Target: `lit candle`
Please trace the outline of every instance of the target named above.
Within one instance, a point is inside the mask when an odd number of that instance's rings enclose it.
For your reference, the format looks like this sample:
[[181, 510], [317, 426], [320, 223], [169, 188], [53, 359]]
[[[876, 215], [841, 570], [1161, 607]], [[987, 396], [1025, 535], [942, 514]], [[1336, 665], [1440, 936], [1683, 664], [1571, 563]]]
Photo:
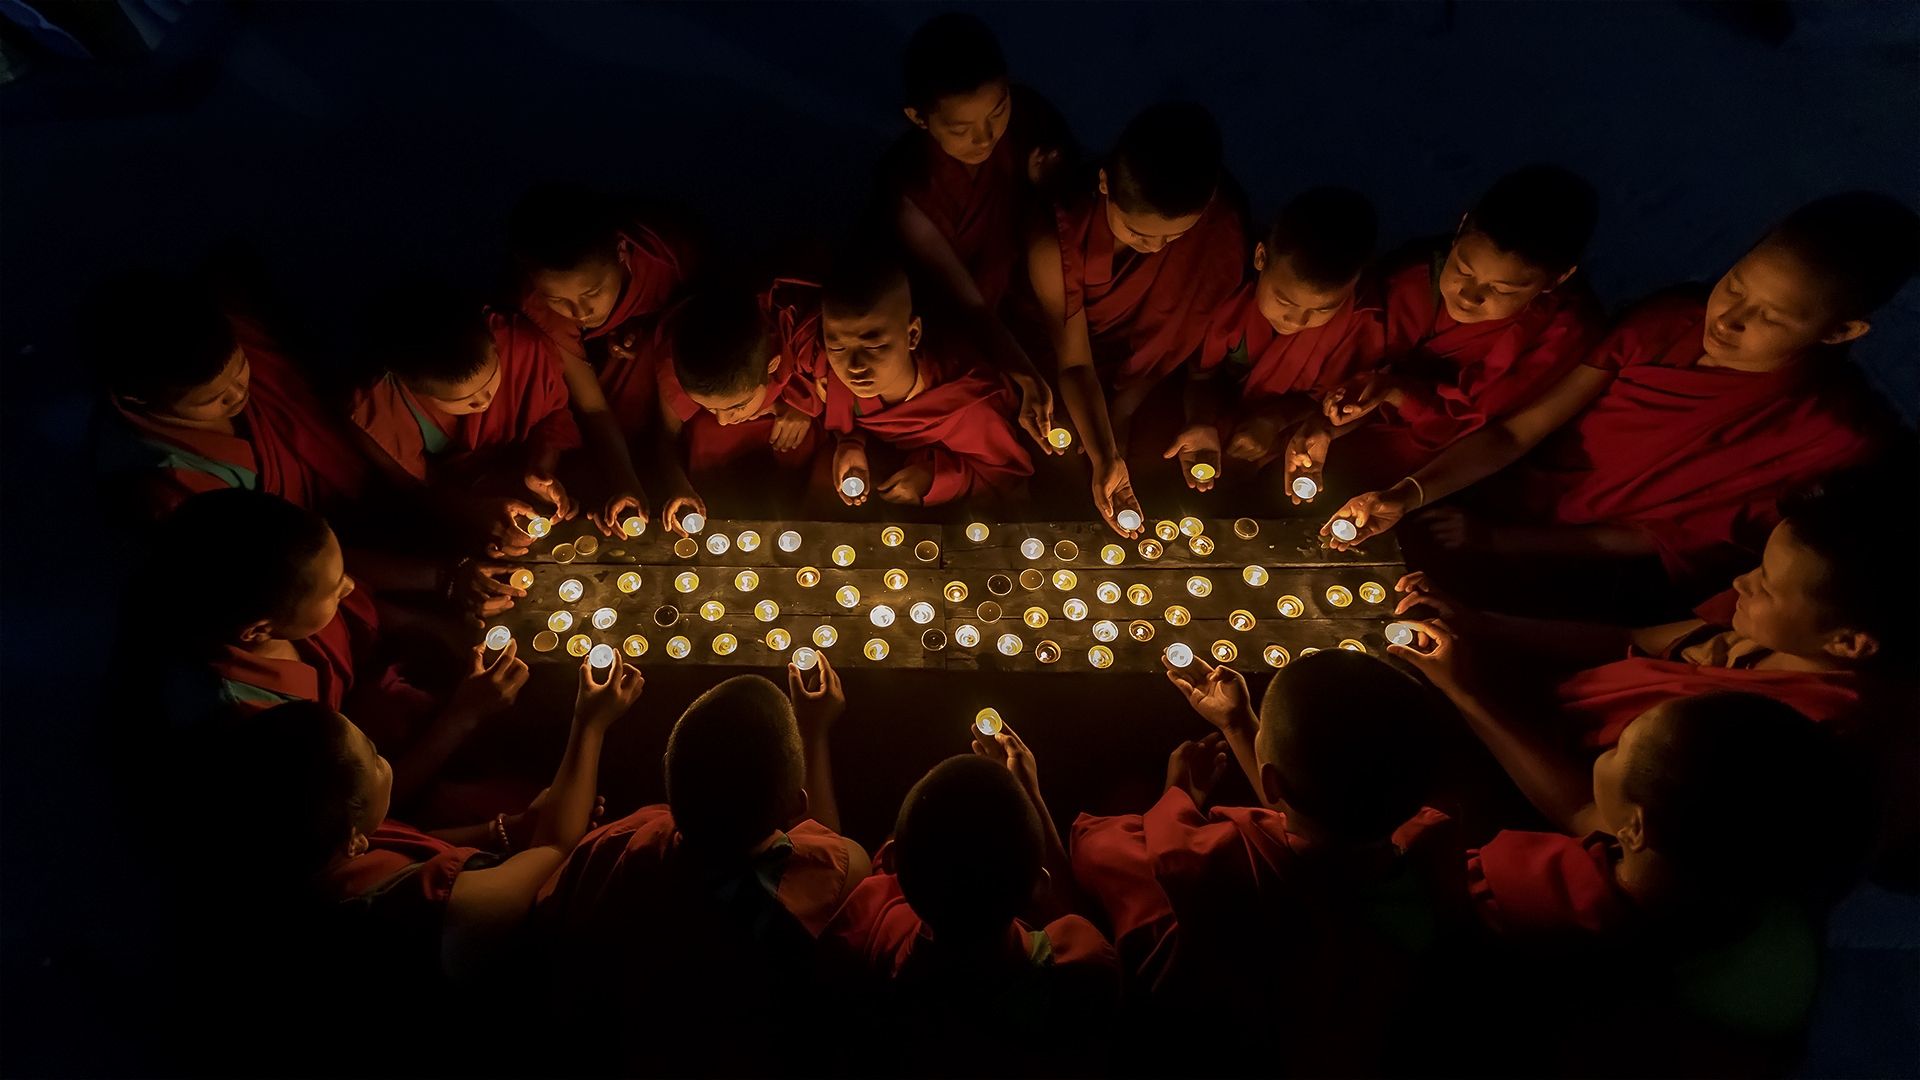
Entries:
[[682, 537], [675, 541], [672, 549], [676, 557], [683, 558], [692, 558], [699, 552], [699, 543], [689, 537]]
[[1043, 664], [1051, 664], [1058, 661], [1061, 652], [1058, 643], [1048, 639], [1043, 639], [1035, 644], [1034, 655], [1036, 660]]
[[883, 583], [887, 589], [897, 591], [905, 588], [908, 582], [908, 575], [901, 569], [889, 569], [883, 576]]
[[777, 535], [777, 546], [784, 552], [791, 553], [796, 551], [800, 548], [802, 541], [801, 535], [797, 531], [791, 530], [784, 530]]
[[592, 625], [597, 629], [603, 630], [611, 628], [617, 622], [617, 611], [610, 607], [602, 607], [595, 610], [591, 618]]
[[1141, 556], [1148, 560], [1157, 560], [1162, 556], [1164, 549], [1160, 541], [1153, 538], [1144, 538], [1139, 542], [1138, 549]]
[[710, 553], [717, 556], [725, 554], [731, 548], [731, 539], [722, 533], [715, 533], [707, 538], [706, 547]]
[[1023, 641], [1017, 634], [1007, 633], [1001, 635], [997, 640], [996, 647], [1001, 654], [1007, 656], [1016, 656], [1023, 650]]
[[1056, 542], [1053, 547], [1053, 553], [1056, 559], [1063, 562], [1070, 562], [1076, 560], [1079, 553], [1078, 545], [1070, 540], [1062, 540]]
[[674, 584], [677, 591], [683, 593], [690, 593], [696, 590], [700, 583], [698, 575], [691, 571], [682, 571], [675, 576]]
[[1125, 552], [1119, 544], [1105, 544], [1101, 550], [1101, 560], [1108, 565], [1119, 565], [1124, 562]]
[[1072, 570], [1061, 569], [1054, 572], [1052, 576], [1052, 584], [1058, 591], [1069, 591], [1077, 586], [1077, 576]]
[[909, 609], [909, 617], [914, 623], [923, 625], [931, 622], [934, 618], [936, 613], [933, 605], [924, 601], [913, 603]]
[[1113, 520], [1119, 523], [1120, 527], [1129, 533], [1140, 527], [1140, 510], [1123, 510], [1113, 516]]
[[1190, 538], [1189, 547], [1194, 556], [1203, 557], [1211, 555], [1215, 548], [1212, 538], [1203, 535]]
[[1084, 600], [1077, 598], [1069, 598], [1063, 602], [1062, 609], [1063, 615], [1071, 621], [1082, 621], [1087, 617], [1089, 610], [1088, 606]]
[[884, 604], [874, 606], [870, 611], [870, 620], [875, 627], [884, 628], [892, 626], [896, 620], [896, 612], [892, 607]]
[[623, 643], [623, 651], [630, 657], [640, 657], [646, 653], [649, 645], [647, 638], [637, 634], [628, 636]]
[[1180, 605], [1172, 605], [1164, 610], [1163, 617], [1168, 624], [1174, 626], [1185, 626], [1191, 621], [1191, 615], [1188, 609]]
[[971, 624], [962, 624], [954, 628], [953, 640], [962, 647], [971, 648], [979, 644], [981, 637], [979, 630]]
[[735, 542], [738, 549], [743, 552], [754, 552], [761, 546], [761, 536], [757, 531], [747, 530], [738, 534]]
[[981, 735], [991, 738], [998, 735], [1004, 728], [1003, 719], [996, 709], [989, 707], [979, 710], [974, 720], [974, 727]]
[[923, 650], [927, 652], [935, 652], [943, 650], [947, 643], [947, 637], [944, 631], [937, 628], [929, 628], [922, 635], [922, 642]]
[[968, 540], [977, 543], [985, 542], [989, 535], [988, 525], [978, 522], [974, 522], [967, 525], [965, 529], [965, 534]]
[[745, 593], [755, 591], [760, 583], [760, 579], [757, 571], [746, 569], [737, 573], [734, 579], [735, 590]]
[[1237, 609], [1230, 614], [1228, 618], [1229, 623], [1235, 631], [1245, 632], [1252, 629], [1256, 624], [1255, 618], [1250, 611], [1243, 609]]
[[933, 540], [924, 540], [917, 543], [914, 548], [914, 554], [917, 560], [930, 563], [938, 559], [939, 555], [939, 545]]
[[836, 590], [835, 599], [842, 607], [853, 608], [859, 603], [860, 597], [859, 589], [851, 585], [843, 585]]
[[1241, 539], [1252, 539], [1258, 536], [1259, 530], [1258, 522], [1251, 518], [1243, 517], [1236, 519], [1233, 526], [1235, 535]]
[[531, 587], [534, 581], [534, 573], [524, 568], [513, 570], [509, 577], [509, 584], [514, 588], [524, 591]]
[[1317, 647], [1303, 647], [1299, 653], [1299, 657], [1304, 658], [1320, 651]]
[[731, 633], [721, 633], [712, 640], [710, 646], [714, 654], [722, 656], [731, 655], [738, 647], [737, 637]]
[[1114, 659], [1112, 650], [1107, 645], [1097, 644], [1089, 648], [1087, 656], [1089, 664], [1096, 669], [1106, 669], [1112, 665]]
[[717, 621], [725, 615], [725, 606], [718, 600], [708, 600], [701, 604], [699, 611], [703, 619], [710, 622]]
[[1343, 639], [1338, 643], [1338, 647], [1343, 650], [1361, 653], [1367, 653], [1368, 651], [1364, 643], [1356, 639]]
[[1414, 628], [1403, 622], [1388, 623], [1385, 632], [1385, 637], [1390, 644], [1406, 646], [1413, 644], [1415, 634]]
[[550, 630], [537, 632], [532, 643], [536, 652], [544, 653], [552, 650], [557, 647], [559, 640], [558, 635]]
[[1193, 662], [1193, 653], [1191, 648], [1183, 643], [1175, 642], [1170, 644], [1164, 649], [1164, 654], [1168, 662], [1177, 668], [1185, 668]]
[[1204, 482], [1213, 479], [1216, 474], [1216, 469], [1210, 464], [1203, 462], [1195, 462], [1190, 468], [1189, 473], [1195, 480]]
[[704, 529], [706, 522], [705, 516], [697, 511], [690, 511], [681, 517], [681, 526], [686, 533], [699, 533]]
[[552, 551], [552, 556], [557, 563], [565, 564], [570, 563], [576, 558], [576, 549], [574, 545], [567, 543], [556, 544]]
[[796, 571], [795, 578], [796, 584], [803, 588], [811, 588], [819, 584], [821, 577], [820, 571], [816, 568], [809, 566], [805, 566]]
[[1073, 438], [1071, 432], [1063, 427], [1054, 427], [1048, 431], [1047, 436], [1048, 442], [1057, 449], [1065, 450], [1072, 444]]
[[784, 652], [791, 644], [791, 634], [783, 628], [775, 627], [767, 632], [764, 639], [767, 646], [775, 651]]
[[683, 635], [676, 635], [667, 641], [666, 650], [669, 656], [675, 659], [687, 658], [691, 651], [691, 643], [689, 638]]
[[629, 538], [634, 538], [644, 534], [646, 527], [646, 522], [638, 516], [629, 516], [622, 521], [622, 533]]
[[792, 660], [795, 667], [803, 671], [810, 670], [817, 665], [819, 658], [818, 653], [812, 648], [803, 646], [793, 651]]
[[1325, 598], [1330, 605], [1337, 608], [1344, 608], [1350, 605], [1353, 599], [1352, 592], [1342, 585], [1332, 585], [1325, 590]]
[[1191, 516], [1180, 518], [1178, 529], [1181, 535], [1191, 538], [1202, 535], [1206, 529], [1201, 519]]
[[1352, 543], [1357, 537], [1358, 533], [1357, 528], [1352, 520], [1345, 518], [1334, 518], [1328, 528], [1333, 537], [1343, 542]]
[[833, 548], [831, 554], [832, 561], [838, 566], [845, 567], [852, 565], [856, 557], [855, 550], [849, 545], [842, 544]]
[[1045, 553], [1046, 547], [1045, 542], [1036, 537], [1029, 537], [1022, 540], [1020, 544], [1021, 555], [1030, 560], [1036, 560], [1042, 558]]
[[888, 526], [881, 531], [881, 540], [884, 546], [891, 547], [898, 547], [904, 542], [905, 536], [904, 530], [896, 526]]
[[617, 653], [612, 646], [604, 644], [594, 645], [588, 655], [589, 664], [592, 668], [601, 669], [612, 667]]
[[547, 621], [548, 628], [556, 632], [565, 632], [571, 629], [574, 623], [574, 618], [571, 612], [565, 611], [556, 611], [551, 614]]
[[1136, 606], [1143, 606], [1151, 602], [1153, 593], [1150, 588], [1142, 583], [1136, 583], [1129, 586], [1127, 590], [1127, 596], [1130, 602]]
[[503, 650], [512, 640], [512, 633], [506, 626], [493, 626], [487, 630], [484, 640], [487, 648], [494, 651]]
[[1146, 620], [1134, 620], [1127, 625], [1128, 635], [1134, 640], [1140, 642], [1150, 641], [1154, 635], [1154, 626]]
[[1256, 587], [1263, 586], [1269, 581], [1269, 574], [1265, 567], [1257, 565], [1249, 565], [1243, 569], [1242, 575], [1244, 580], [1248, 585]]
[[1237, 647], [1233, 642], [1223, 639], [1214, 641], [1210, 647], [1211, 654], [1217, 663], [1230, 663], [1237, 658]]
[[1290, 658], [1288, 652], [1283, 646], [1276, 644], [1268, 644], [1263, 650], [1263, 659], [1271, 667], [1277, 668], [1282, 667], [1289, 662]]
[[960, 581], [949, 581], [944, 587], [943, 591], [946, 598], [949, 602], [956, 603], [964, 602], [968, 595], [968, 589], [965, 583]]
[[837, 643], [838, 637], [837, 631], [832, 625], [823, 624], [816, 627], [812, 635], [812, 640], [815, 645], [821, 648], [828, 648]]
[[1205, 597], [1211, 594], [1212, 588], [1211, 580], [1203, 575], [1194, 575], [1187, 578], [1186, 587], [1188, 592], [1195, 597]]
[[858, 498], [866, 492], [866, 482], [857, 476], [849, 475], [842, 480], [839, 485], [841, 493], [849, 498]]
[[1099, 620], [1092, 625], [1091, 632], [1096, 641], [1109, 642], [1116, 640], [1119, 635], [1117, 624], [1110, 620]]
[[777, 618], [780, 612], [778, 603], [770, 599], [762, 599], [756, 603], [753, 610], [756, 618], [763, 622], [770, 622]]
[[578, 538], [573, 542], [577, 555], [584, 557], [590, 557], [598, 551], [599, 541], [597, 537], [590, 535], [585, 535]]
[[1379, 583], [1372, 581], [1365, 581], [1358, 586], [1357, 593], [1361, 600], [1371, 604], [1377, 604], [1383, 602], [1386, 596], [1385, 588]]
[[526, 534], [535, 539], [543, 538], [550, 534], [552, 522], [547, 518], [538, 515], [529, 517], [524, 530]]
[[1154, 526], [1155, 536], [1163, 542], [1171, 542], [1180, 535], [1178, 524], [1170, 520], [1163, 519], [1156, 522]]
[[1049, 620], [1048, 613], [1042, 608], [1036, 606], [1027, 608], [1023, 614], [1023, 622], [1028, 626], [1036, 629], [1044, 627]]
[[863, 653], [869, 660], [882, 661], [889, 655], [890, 649], [888, 644], [883, 638], [871, 638], [863, 645]]
[[590, 638], [584, 634], [577, 634], [568, 639], [567, 646], [567, 652], [576, 657], [583, 657], [592, 649], [593, 644]]
[[1312, 500], [1317, 494], [1319, 489], [1317, 484], [1311, 477], [1302, 475], [1297, 477], [1292, 481], [1291, 489], [1294, 496], [1304, 501]]
[[984, 622], [995, 622], [1001, 617], [1002, 611], [1001, 606], [993, 601], [984, 601], [976, 607], [976, 617]]
[[1095, 586], [1096, 598], [1103, 603], [1110, 604], [1118, 603], [1122, 594], [1120, 587], [1112, 581], [1102, 581]]
[[1292, 595], [1284, 595], [1276, 600], [1276, 607], [1279, 614], [1286, 618], [1298, 618], [1303, 614], [1304, 608], [1303, 602], [1297, 597]]
[[628, 571], [620, 574], [616, 580], [616, 587], [623, 593], [630, 594], [638, 590], [642, 583], [642, 577], [638, 572]]

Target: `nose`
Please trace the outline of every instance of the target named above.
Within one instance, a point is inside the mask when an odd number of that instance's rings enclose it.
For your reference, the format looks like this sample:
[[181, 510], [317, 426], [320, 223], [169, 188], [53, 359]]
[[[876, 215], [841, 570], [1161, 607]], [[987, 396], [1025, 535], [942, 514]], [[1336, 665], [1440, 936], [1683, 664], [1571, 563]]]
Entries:
[[1752, 572], [1737, 576], [1734, 580], [1733, 587], [1737, 594], [1744, 596], [1751, 594], [1751, 584]]

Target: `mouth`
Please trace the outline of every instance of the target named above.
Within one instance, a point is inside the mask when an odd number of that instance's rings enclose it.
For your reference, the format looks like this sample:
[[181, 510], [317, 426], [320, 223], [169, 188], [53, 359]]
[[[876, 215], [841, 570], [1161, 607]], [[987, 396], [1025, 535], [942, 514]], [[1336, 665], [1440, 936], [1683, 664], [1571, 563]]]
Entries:
[[1735, 348], [1734, 344], [1724, 339], [1710, 329], [1704, 333], [1704, 344], [1711, 347], [1715, 347], [1722, 351], [1733, 351]]

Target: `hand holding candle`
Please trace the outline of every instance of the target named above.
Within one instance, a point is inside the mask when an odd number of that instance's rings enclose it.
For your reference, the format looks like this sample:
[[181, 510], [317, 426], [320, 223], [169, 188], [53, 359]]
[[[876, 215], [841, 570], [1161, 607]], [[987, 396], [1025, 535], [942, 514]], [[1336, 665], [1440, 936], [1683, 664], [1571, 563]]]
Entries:
[[842, 502], [849, 506], [863, 505], [867, 500], [870, 487], [869, 465], [864, 444], [855, 439], [843, 439], [836, 445], [833, 456], [832, 473], [837, 492]]
[[1211, 490], [1219, 474], [1221, 462], [1221, 445], [1217, 428], [1211, 424], [1196, 424], [1181, 432], [1163, 454], [1164, 459], [1177, 459], [1184, 479], [1189, 488], [1202, 492]]

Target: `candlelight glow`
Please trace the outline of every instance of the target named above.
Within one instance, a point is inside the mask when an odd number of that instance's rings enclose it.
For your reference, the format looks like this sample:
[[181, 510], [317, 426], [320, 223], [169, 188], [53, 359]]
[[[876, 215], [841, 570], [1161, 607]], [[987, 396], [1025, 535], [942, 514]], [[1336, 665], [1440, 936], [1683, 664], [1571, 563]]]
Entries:
[[1072, 621], [1081, 621], [1085, 619], [1089, 612], [1088, 606], [1084, 600], [1077, 598], [1068, 598], [1063, 603], [1062, 608], [1063, 616]]
[[1193, 662], [1193, 650], [1187, 645], [1180, 642], [1173, 642], [1165, 647], [1164, 656], [1171, 665], [1177, 668], [1185, 668]]
[[1310, 476], [1297, 476], [1292, 482], [1291, 489], [1294, 496], [1304, 501], [1310, 501], [1317, 495], [1319, 488], [1316, 482]]
[[974, 728], [984, 736], [991, 738], [999, 734], [1004, 728], [1003, 719], [996, 709], [990, 707], [979, 710], [974, 721]]
[[883, 576], [883, 583], [887, 589], [895, 591], [904, 589], [908, 583], [908, 575], [901, 569], [889, 569]]
[[774, 627], [767, 632], [764, 639], [767, 646], [775, 651], [784, 652], [791, 644], [791, 634], [783, 628]]
[[592, 625], [597, 629], [603, 630], [611, 628], [617, 621], [618, 615], [615, 609], [608, 607], [602, 607], [595, 610], [591, 618]]
[[1053, 427], [1047, 434], [1048, 442], [1057, 449], [1064, 450], [1071, 446], [1073, 439], [1071, 432], [1063, 427]]
[[1195, 462], [1189, 470], [1190, 474], [1195, 480], [1204, 482], [1213, 479], [1217, 472], [1213, 466], [1204, 462]]
[[565, 632], [571, 629], [574, 623], [574, 617], [570, 611], [555, 611], [548, 617], [547, 624], [549, 629], [556, 632]]
[[1286, 618], [1298, 618], [1304, 613], [1304, 604], [1298, 597], [1291, 595], [1284, 595], [1276, 600], [1276, 608], [1279, 614]]
[[1255, 618], [1250, 611], [1243, 609], [1238, 609], [1229, 614], [1228, 621], [1234, 630], [1244, 632], [1252, 629], [1256, 624]]
[[978, 645], [981, 638], [980, 631], [971, 624], [961, 624], [954, 629], [953, 640], [962, 647], [971, 648]]
[[1116, 640], [1119, 635], [1118, 625], [1111, 620], [1100, 620], [1095, 622], [1091, 628], [1091, 634], [1098, 642], [1110, 642]]
[[1284, 647], [1278, 644], [1268, 644], [1263, 650], [1263, 660], [1271, 667], [1277, 668], [1282, 667], [1290, 661], [1289, 653]]
[[588, 655], [588, 660], [591, 667], [598, 669], [610, 668], [615, 661], [616, 653], [612, 646], [604, 644], [594, 645]]
[[1034, 650], [1035, 659], [1042, 664], [1051, 664], [1057, 662], [1061, 654], [1058, 643], [1049, 639], [1043, 639], [1036, 643]]
[[1100, 554], [1102, 562], [1108, 565], [1119, 565], [1124, 562], [1125, 552], [1119, 544], [1107, 544], [1102, 547]]
[[1205, 530], [1204, 522], [1199, 517], [1187, 516], [1180, 519], [1178, 527], [1181, 535], [1190, 538], [1202, 535]]
[[583, 657], [594, 647], [591, 640], [586, 634], [575, 634], [567, 641], [567, 650], [571, 656]]
[[1180, 534], [1179, 525], [1171, 520], [1163, 519], [1155, 522], [1153, 530], [1156, 537], [1163, 542], [1173, 542]]
[[815, 645], [821, 648], [827, 648], [837, 643], [838, 637], [837, 629], [828, 624], [823, 624], [816, 627], [812, 635], [812, 640]]
[[796, 571], [795, 578], [796, 584], [803, 588], [811, 588], [818, 585], [821, 579], [821, 572], [816, 568], [809, 566], [805, 566]]
[[1036, 629], [1044, 627], [1049, 620], [1048, 613], [1042, 608], [1036, 606], [1027, 608], [1023, 614], [1023, 622], [1028, 626]]
[[779, 617], [780, 609], [778, 603], [770, 599], [762, 599], [756, 603], [753, 610], [757, 621], [770, 622]]
[[691, 593], [699, 587], [700, 580], [697, 574], [691, 571], [683, 571], [675, 576], [674, 584], [677, 591], [683, 593]]
[[789, 553], [796, 552], [801, 546], [803, 537], [795, 530], [785, 530], [778, 534], [776, 542], [781, 551]]
[[898, 547], [904, 542], [905, 536], [904, 530], [897, 526], [886, 526], [881, 533], [881, 540], [884, 546], [891, 547]]
[[1069, 591], [1076, 587], [1078, 582], [1077, 574], [1073, 570], [1061, 569], [1055, 571], [1052, 577], [1052, 583], [1055, 589], [1062, 591]]
[[943, 593], [948, 601], [954, 603], [964, 602], [968, 595], [968, 589], [965, 583], [960, 581], [950, 581], [944, 586]]
[[1250, 586], [1259, 587], [1265, 585], [1269, 579], [1269, 574], [1265, 567], [1257, 565], [1249, 565], [1242, 570], [1243, 580]]
[[699, 611], [703, 619], [710, 622], [717, 621], [724, 616], [725, 612], [724, 604], [716, 600], [708, 600], [701, 604]]
[[754, 552], [761, 546], [761, 537], [758, 532], [750, 530], [739, 533], [735, 542], [738, 549], [743, 552]]
[[810, 670], [816, 666], [819, 660], [818, 653], [810, 647], [803, 646], [793, 651], [792, 662], [796, 668], [803, 671]]
[[1209, 537], [1203, 535], [1193, 537], [1189, 540], [1188, 545], [1192, 553], [1198, 557], [1206, 557], [1211, 555], [1215, 549], [1213, 540]]
[[1210, 578], [1202, 575], [1193, 575], [1188, 578], [1186, 584], [1187, 592], [1196, 597], [1207, 597], [1212, 591], [1212, 584]]
[[1366, 654], [1368, 651], [1364, 643], [1356, 639], [1349, 638], [1343, 639], [1338, 643], [1338, 647], [1344, 650]]
[[863, 648], [863, 653], [869, 660], [878, 661], [884, 660], [889, 654], [890, 650], [888, 643], [882, 638], [872, 638], [867, 641]]
[[710, 647], [716, 655], [724, 656], [729, 655], [736, 651], [738, 644], [737, 637], [731, 633], [721, 633], [712, 640]]
[[1153, 594], [1150, 588], [1142, 583], [1136, 583], [1129, 586], [1127, 590], [1127, 596], [1129, 601], [1136, 606], [1143, 606], [1151, 602]]
[[1238, 652], [1235, 644], [1228, 640], [1223, 639], [1214, 641], [1210, 648], [1211, 653], [1216, 663], [1230, 663], [1237, 659]]
[[1383, 602], [1386, 597], [1386, 591], [1380, 583], [1372, 581], [1366, 581], [1359, 585], [1357, 591], [1359, 598], [1366, 603], [1375, 604]]
[[735, 574], [734, 584], [737, 591], [748, 593], [755, 591], [760, 583], [758, 572], [748, 569]]
[[1346, 587], [1339, 585], [1332, 585], [1325, 590], [1325, 598], [1330, 605], [1337, 608], [1345, 608], [1353, 602], [1353, 595]]
[[1171, 605], [1163, 612], [1163, 619], [1171, 626], [1185, 626], [1191, 621], [1191, 615], [1188, 609], [1180, 605]]
[[532, 538], [539, 539], [546, 537], [551, 532], [552, 522], [547, 518], [535, 515], [529, 518], [523, 531]]
[[860, 598], [860, 591], [853, 585], [843, 585], [836, 590], [835, 597], [837, 603], [846, 608], [852, 608], [858, 605]]
[[1087, 655], [1089, 664], [1096, 669], [1105, 669], [1111, 666], [1114, 658], [1112, 650], [1107, 645], [1097, 644], [1089, 648]]
[[842, 567], [852, 566], [856, 557], [855, 549], [848, 545], [843, 544], [832, 548], [831, 558], [835, 565]]
[[1351, 543], [1357, 538], [1358, 532], [1356, 525], [1350, 519], [1342, 518], [1336, 518], [1330, 523], [1329, 530], [1332, 536], [1341, 541]]
[[695, 511], [686, 513], [681, 519], [681, 526], [686, 533], [698, 533], [702, 531], [707, 523], [704, 515]]
[[1387, 625], [1385, 632], [1386, 640], [1392, 644], [1405, 646], [1413, 644], [1415, 634], [1414, 628], [1403, 622], [1395, 622]]
[[620, 592], [630, 594], [638, 590], [642, 584], [642, 577], [638, 572], [628, 571], [620, 574], [616, 580], [616, 585]]
[[1160, 541], [1152, 538], [1145, 538], [1140, 541], [1138, 547], [1139, 555], [1148, 560], [1157, 560], [1164, 554], [1164, 548]]
[[1142, 518], [1139, 513], [1131, 509], [1123, 509], [1116, 514], [1116, 520], [1122, 529], [1129, 532], [1139, 529], [1142, 524]]
[[669, 656], [675, 659], [681, 659], [687, 657], [691, 651], [691, 644], [690, 639], [682, 635], [676, 635], [667, 642], [666, 651]]
[[932, 622], [936, 614], [935, 608], [924, 600], [913, 604], [909, 609], [909, 617], [914, 623], [923, 625]]
[[513, 570], [509, 577], [509, 584], [514, 588], [524, 591], [530, 588], [534, 581], [534, 573], [524, 568]]
[[637, 516], [629, 516], [622, 521], [622, 531], [624, 535], [630, 538], [638, 537], [645, 532], [646, 522]]
[[974, 522], [966, 526], [965, 535], [971, 541], [977, 543], [985, 542], [989, 535], [988, 525], [978, 522]]
[[1002, 635], [997, 639], [996, 648], [1003, 656], [1016, 656], [1022, 651], [1024, 644], [1021, 638], [1017, 634], [1007, 633]]
[[624, 641], [622, 646], [623, 650], [628, 656], [636, 658], [642, 656], [647, 652], [649, 644], [648, 639], [641, 635], [629, 635]]

